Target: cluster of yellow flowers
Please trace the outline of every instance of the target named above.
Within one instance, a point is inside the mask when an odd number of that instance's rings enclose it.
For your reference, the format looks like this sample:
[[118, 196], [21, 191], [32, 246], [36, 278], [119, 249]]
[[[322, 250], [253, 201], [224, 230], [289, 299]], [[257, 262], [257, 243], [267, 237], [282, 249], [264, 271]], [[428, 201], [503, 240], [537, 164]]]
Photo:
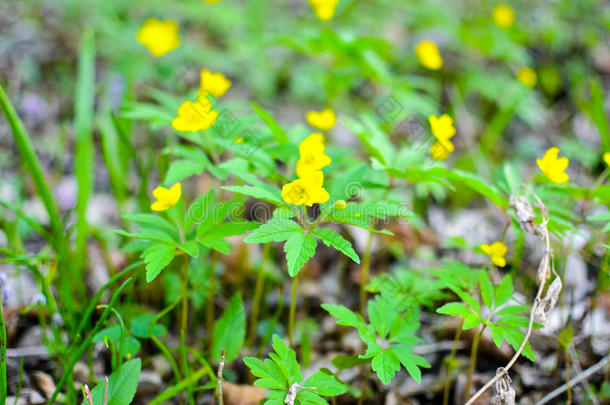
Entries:
[[331, 19], [334, 15], [336, 7], [340, 0], [308, 0], [318, 18], [323, 21], [327, 21]]
[[429, 116], [429, 121], [433, 135], [436, 139], [436, 142], [431, 146], [430, 151], [431, 157], [437, 160], [444, 160], [456, 149], [450, 139], [455, 135], [456, 131], [453, 125], [453, 119], [448, 114], [444, 114], [439, 117], [433, 115]]
[[162, 21], [152, 18], [147, 20], [137, 32], [137, 40], [142, 44], [147, 47], [149, 51], [153, 56], [158, 57], [162, 56], [178, 47], [181, 40], [178, 32], [179, 28], [178, 23], [173, 20], [168, 20]]
[[218, 98], [225, 94], [231, 85], [231, 81], [226, 78], [222, 73], [214, 73], [204, 68], [201, 72], [200, 88], [198, 93], [196, 102], [188, 101], [184, 101], [178, 109], [178, 116], [172, 120], [172, 127], [176, 130], [182, 132], [193, 132], [206, 130], [212, 126], [216, 121], [218, 117], [218, 113], [212, 109], [212, 105], [208, 97], [208, 95]]
[[[329, 195], [323, 186], [324, 177], [321, 169], [327, 166], [331, 163], [331, 158], [325, 154], [325, 136], [321, 133], [312, 133], [300, 143], [299, 148], [300, 156], [296, 166], [296, 172], [298, 179], [286, 184], [282, 188], [281, 195], [284, 201], [290, 204], [311, 206], [315, 203], [323, 203], [329, 200]], [[330, 109], [326, 109], [320, 112], [314, 111], [307, 113], [306, 118], [307, 122], [312, 126], [320, 130], [325, 131], [332, 129], [336, 123], [336, 117], [334, 112]]]

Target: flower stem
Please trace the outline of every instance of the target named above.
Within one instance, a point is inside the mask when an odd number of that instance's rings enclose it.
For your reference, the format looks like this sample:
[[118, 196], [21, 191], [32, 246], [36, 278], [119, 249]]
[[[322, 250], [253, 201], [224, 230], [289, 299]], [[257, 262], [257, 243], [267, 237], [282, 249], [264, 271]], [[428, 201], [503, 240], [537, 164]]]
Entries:
[[360, 292], [360, 305], [359, 307], [360, 313], [365, 320], [366, 318], [366, 308], [367, 294], [366, 287], [368, 283], [371, 256], [373, 239], [373, 233], [369, 232], [361, 267]]
[[293, 279], [292, 286], [291, 299], [289, 315], [288, 334], [289, 341], [289, 345], [292, 349], [293, 345], [293, 332], [295, 320], [296, 300], [297, 291], [298, 283], [298, 279], [301, 272], [297, 273]]
[[5, 325], [2, 312], [2, 307], [1, 296], [0, 298], [0, 403], [5, 403], [7, 396], [7, 374], [6, 367], [7, 363], [6, 352], [6, 344], [7, 342]]
[[209, 288], [207, 300], [206, 324], [207, 334], [209, 342], [211, 342], [212, 333], [214, 320], [215, 304], [214, 300], [216, 285], [216, 278], [215, 271], [217, 259], [217, 253], [214, 251], [211, 252], [212, 257], [211, 258], [209, 280]]
[[463, 329], [463, 321], [462, 321], [456, 331], [454, 339], [454, 342], [450, 356], [447, 361], [447, 374], [444, 388], [443, 399], [443, 405], [449, 405], [449, 393], [452, 379], [451, 374], [454, 368], [455, 357], [458, 343], [460, 339]]
[[478, 349], [481, 337], [484, 330], [486, 326], [483, 325], [478, 333], [475, 334], [473, 341], [471, 352], [470, 363], [467, 380], [465, 388], [465, 402], [470, 398], [470, 389], [472, 381], [472, 377], [475, 369], [477, 358]]
[[249, 338], [248, 346], [253, 350], [256, 334], [256, 329], [260, 308], [260, 303], [264, 287], [264, 280], [266, 259], [269, 255], [271, 244], [267, 242], [263, 247], [261, 262], [258, 270], [255, 289], [253, 304], [250, 323]]
[[183, 272], [182, 297], [181, 320], [181, 333], [185, 332], [186, 330], [188, 319], [188, 289], [189, 267], [189, 258], [187, 254], [183, 254]]

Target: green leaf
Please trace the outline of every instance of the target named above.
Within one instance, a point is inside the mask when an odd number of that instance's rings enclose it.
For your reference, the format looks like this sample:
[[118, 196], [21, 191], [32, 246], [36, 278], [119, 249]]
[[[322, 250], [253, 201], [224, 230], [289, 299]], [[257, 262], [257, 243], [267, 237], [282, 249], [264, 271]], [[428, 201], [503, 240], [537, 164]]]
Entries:
[[445, 304], [436, 310], [437, 313], [449, 315], [454, 316], [458, 316], [458, 315], [463, 317], [468, 316], [473, 314], [470, 308], [464, 304], [460, 302], [453, 302]]
[[74, 110], [75, 156], [75, 169], [78, 188], [77, 195], [76, 248], [77, 265], [82, 268], [86, 261], [86, 246], [89, 233], [89, 227], [87, 221], [87, 209], [94, 185], [94, 164], [95, 160], [92, 125], [94, 120], [95, 82], [95, 45], [94, 34], [91, 29], [87, 29], [83, 36], [79, 51], [76, 84], [76, 89]]
[[[141, 338], [151, 338], [150, 330], [150, 326], [154, 319], [155, 319], [156, 315], [152, 314], [146, 314], [134, 318], [131, 322], [131, 326], [130, 331], [132, 335]], [[167, 334], [167, 330], [164, 326], [160, 324], [156, 324], [153, 328], [152, 333], [155, 336], [159, 336]]]
[[[108, 379], [108, 405], [129, 405], [132, 401], [135, 395], [137, 389], [141, 368], [141, 359], [133, 359], [120, 366]], [[100, 381], [91, 392], [94, 404], [102, 404], [104, 401], [105, 389], [105, 385], [104, 381]], [[84, 400], [81, 405], [88, 405], [88, 401]]]
[[244, 186], [223, 186], [222, 188], [228, 191], [245, 195], [266, 201], [278, 205], [286, 205], [283, 201], [279, 190], [270, 186], [269, 187], [251, 186], [246, 185]]
[[226, 353], [225, 358], [227, 362], [231, 362], [239, 354], [244, 342], [246, 326], [246, 317], [241, 295], [237, 292], [230, 300], [228, 305], [223, 315], [214, 323], [212, 344], [210, 351], [213, 359], [220, 362], [222, 349], [225, 349]]
[[303, 233], [303, 228], [291, 219], [278, 217], [280, 218], [273, 218], [250, 233], [244, 240], [247, 243], [257, 243], [280, 242], [287, 240], [297, 233]]
[[421, 383], [421, 372], [419, 367], [430, 368], [431, 366], [426, 359], [418, 355], [412, 354], [412, 349], [409, 345], [398, 344], [391, 348], [407, 371], [411, 376], [417, 383]]
[[563, 330], [561, 332], [559, 336], [559, 342], [563, 348], [567, 350], [572, 340], [574, 333], [573, 329], [570, 325]]
[[363, 339], [364, 340], [375, 340], [374, 333], [369, 328], [369, 327], [365, 322], [360, 314], [355, 313], [344, 306], [340, 305], [322, 304], [321, 307], [334, 317], [338, 319], [337, 324], [341, 325], [350, 326], [356, 328]]
[[278, 390], [287, 389], [287, 382], [281, 373], [279, 376], [273, 372], [271, 368], [267, 363], [273, 363], [268, 360], [264, 363], [256, 357], [245, 357], [243, 360], [247, 367], [249, 367], [252, 374], [259, 379], [255, 381], [255, 385], [264, 388]]
[[328, 369], [322, 369], [309, 377], [303, 385], [307, 387], [315, 387], [315, 392], [320, 395], [325, 396], [336, 396], [347, 392], [347, 385], [342, 382]]
[[287, 240], [284, 246], [284, 252], [285, 250], [288, 266], [288, 271], [291, 277], [295, 276], [309, 259], [314, 256], [317, 243], [315, 238], [309, 234], [301, 233], [296, 233]]
[[502, 280], [496, 288], [495, 293], [495, 307], [498, 307], [506, 303], [512, 297], [513, 289], [512, 277], [510, 275], [506, 275]]
[[285, 132], [271, 115], [256, 103], [251, 103], [252, 107], [254, 110], [265, 123], [278, 143], [281, 145], [285, 145], [289, 143], [289, 140]]
[[487, 272], [481, 272], [479, 274], [480, 290], [483, 301], [488, 308], [493, 308], [493, 286]]
[[188, 241], [179, 245], [179, 249], [181, 250], [190, 256], [196, 259], [199, 255], [199, 245], [194, 241]]
[[147, 282], [152, 282], [159, 274], [162, 270], [170, 264], [174, 257], [175, 253], [175, 246], [162, 243], [157, 243], [148, 248], [141, 254], [141, 258], [143, 258], [146, 265], [146, 278]]
[[373, 372], [374, 370], [381, 381], [384, 385], [388, 385], [395, 374], [400, 368], [400, 362], [398, 357], [393, 350], [389, 349], [383, 350], [373, 357], [371, 365]]
[[398, 317], [399, 316], [397, 312], [390, 301], [386, 299], [381, 295], [377, 295], [374, 300], [369, 300], [367, 309], [370, 321], [377, 333], [381, 338], [385, 338], [388, 334], [392, 326]]
[[183, 159], [179, 159], [172, 162], [171, 163], [165, 177], [164, 183], [171, 184], [182, 181], [187, 178], [194, 175], [199, 175], [203, 173], [207, 167], [206, 161], [195, 161]]
[[361, 358], [357, 355], [340, 355], [335, 357], [332, 361], [333, 366], [334, 366], [339, 370], [350, 368], [364, 364], [369, 362], [369, 359], [365, 359]]
[[354, 250], [350, 242], [348, 241], [339, 234], [333, 230], [328, 228], [317, 228], [313, 230], [313, 234], [317, 236], [326, 246], [331, 246], [336, 249], [340, 251], [357, 263], [360, 263], [360, 260], [357, 254]]
[[299, 365], [296, 360], [296, 353], [286, 345], [286, 343], [277, 335], [273, 335], [272, 340], [272, 346], [275, 352], [270, 353], [269, 356], [286, 374], [290, 383], [300, 382], [302, 378]]
[[123, 218], [129, 221], [134, 222], [144, 228], [160, 228], [175, 234], [176, 230], [175, 226], [168, 221], [161, 217], [157, 215], [141, 213], [133, 214], [123, 215]]

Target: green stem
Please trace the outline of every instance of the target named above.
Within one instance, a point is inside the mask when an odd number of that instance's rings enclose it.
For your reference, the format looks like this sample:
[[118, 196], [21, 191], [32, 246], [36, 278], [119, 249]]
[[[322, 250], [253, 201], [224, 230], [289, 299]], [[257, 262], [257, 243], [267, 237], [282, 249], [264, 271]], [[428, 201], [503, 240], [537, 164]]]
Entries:
[[461, 336], [463, 329], [463, 320], [460, 325], [456, 330], [454, 341], [451, 353], [449, 358], [447, 361], [447, 374], [444, 388], [443, 399], [443, 405], [449, 405], [449, 393], [452, 379], [451, 375], [454, 368], [455, 357], [457, 350], [457, 346]]
[[211, 256], [210, 270], [209, 279], [209, 288], [207, 300], [206, 327], [207, 331], [208, 341], [211, 342], [212, 333], [214, 321], [215, 309], [215, 300], [216, 278], [215, 271], [217, 259], [217, 255], [216, 251], [212, 251]]
[[477, 358], [478, 349], [481, 337], [484, 330], [486, 326], [483, 325], [478, 333], [475, 334], [473, 341], [471, 352], [470, 362], [467, 380], [465, 388], [465, 397], [464, 401], [468, 401], [470, 397], [470, 389], [472, 381], [472, 377], [475, 369]]
[[366, 318], [366, 309], [367, 293], [366, 288], [368, 281], [370, 270], [370, 265], [372, 249], [373, 237], [373, 233], [369, 232], [361, 267], [360, 294], [360, 302], [359, 307], [360, 313], [365, 320]]
[[293, 349], [293, 332], [295, 320], [296, 302], [297, 289], [298, 285], [298, 280], [300, 272], [295, 275], [293, 279], [292, 285], [291, 300], [289, 314], [288, 334], [289, 342], [289, 346]]
[[181, 298], [180, 297], [158, 314], [153, 319], [149, 326], [149, 335], [153, 341], [159, 348], [168, 360], [173, 371], [177, 382], [181, 380], [178, 366], [175, 361], [171, 353], [167, 348], [157, 337], [153, 332], [154, 328], [158, 321], [168, 313], [180, 302]]
[[6, 330], [2, 310], [2, 306], [1, 293], [0, 295], [0, 403], [6, 403], [7, 393], [7, 375], [6, 366], [7, 362], [6, 353], [6, 345], [7, 343]]
[[258, 271], [256, 283], [252, 310], [250, 324], [248, 348], [249, 347], [253, 350], [256, 334], [256, 329], [260, 308], [260, 304], [264, 286], [265, 267], [266, 259], [269, 255], [271, 244], [268, 243], [263, 246], [261, 261]]
[[181, 321], [181, 325], [180, 329], [181, 333], [186, 331], [188, 320], [188, 288], [189, 266], [189, 257], [186, 253], [183, 256], [183, 271], [182, 298]]
[[358, 399], [358, 405], [362, 405], [365, 398], [365, 394], [366, 390], [370, 377], [372, 369], [369, 366], [369, 368], [362, 387], [361, 393]]

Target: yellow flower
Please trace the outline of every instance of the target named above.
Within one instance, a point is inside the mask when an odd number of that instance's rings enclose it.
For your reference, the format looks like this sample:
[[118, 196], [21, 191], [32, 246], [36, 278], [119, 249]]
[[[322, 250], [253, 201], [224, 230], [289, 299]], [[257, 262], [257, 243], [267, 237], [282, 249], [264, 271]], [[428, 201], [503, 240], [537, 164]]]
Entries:
[[157, 200], [151, 205], [151, 209], [155, 211], [164, 211], [176, 205], [179, 200], [181, 196], [181, 183], [176, 183], [169, 189], [159, 186], [153, 190], [153, 195]]
[[453, 120], [448, 114], [444, 114], [439, 117], [432, 115], [429, 116], [429, 121], [434, 137], [440, 141], [444, 141], [448, 140], [454, 136], [457, 131], [453, 125]]
[[329, 200], [329, 194], [323, 187], [323, 175], [322, 171], [314, 171], [307, 174], [303, 177], [286, 184], [282, 188], [281, 195], [284, 201], [290, 204], [297, 205], [304, 205], [311, 206], [315, 203], [323, 203]]
[[337, 210], [341, 211], [347, 209], [347, 204], [345, 200], [339, 200], [334, 203], [334, 208]]
[[433, 135], [438, 140], [431, 146], [430, 151], [431, 157], [437, 160], [444, 160], [456, 149], [450, 139], [455, 135], [456, 130], [453, 124], [453, 119], [448, 114], [444, 114], [439, 117], [433, 115], [429, 116], [429, 121]]
[[218, 116], [217, 112], [211, 109], [211, 105], [208, 103], [207, 105], [200, 102], [184, 101], [178, 109], [178, 116], [172, 120], [172, 127], [176, 130], [182, 132], [194, 132], [208, 129], [210, 127], [214, 124]]
[[331, 19], [334, 15], [336, 6], [340, 0], [308, 0], [318, 18], [323, 21], [327, 21]]
[[433, 70], [437, 70], [441, 68], [443, 64], [443, 60], [441, 55], [437, 46], [434, 42], [427, 40], [419, 42], [415, 49], [417, 57], [420, 63], [427, 68]]
[[334, 127], [337, 122], [335, 112], [331, 109], [327, 108], [320, 112], [316, 111], [311, 111], [306, 114], [306, 121], [313, 127], [318, 129], [322, 131], [328, 131]]
[[453, 152], [455, 148], [453, 143], [449, 139], [444, 141], [438, 141], [433, 144], [430, 149], [430, 154], [433, 159], [438, 160], [444, 160]]
[[567, 182], [569, 179], [569, 175], [565, 173], [566, 168], [568, 167], [569, 161], [567, 157], [558, 158], [559, 149], [556, 147], [551, 147], [546, 152], [542, 159], [537, 159], [536, 161], [538, 166], [545, 176], [552, 181], [559, 184]]
[[152, 55], [158, 57], [163, 55], [177, 48], [180, 43], [180, 37], [178, 33], [179, 27], [177, 22], [172, 20], [161, 21], [157, 19], [151, 18], [146, 21], [137, 33], [137, 38], [139, 42], [147, 47]]
[[220, 1], [218, 0], [204, 0], [205, 2], [210, 4], [214, 4]]
[[200, 91], [204, 94], [208, 94], [208, 93], [217, 98], [225, 94], [231, 85], [231, 81], [226, 78], [222, 73], [213, 73], [207, 69], [203, 69], [201, 72]]
[[507, 247], [502, 241], [497, 241], [490, 245], [486, 244], [482, 244], [480, 247], [483, 251], [485, 253], [490, 256], [491, 260], [493, 264], [500, 267], [505, 267], [506, 263], [505, 255], [507, 251]]
[[604, 162], [609, 166], [610, 166], [610, 152], [606, 152], [605, 154], [604, 152], [603, 158]]
[[313, 133], [299, 144], [300, 158], [297, 163], [296, 170], [297, 176], [301, 178], [307, 175], [307, 173], [313, 172], [321, 169], [331, 163], [331, 158], [325, 154], [324, 135], [320, 133]]
[[504, 29], [510, 28], [514, 23], [515, 18], [515, 14], [513, 8], [508, 5], [504, 4], [498, 4], [493, 10], [492, 17], [494, 22], [499, 28]]
[[525, 86], [529, 88], [533, 88], [536, 84], [537, 80], [537, 76], [535, 71], [529, 67], [524, 67], [518, 70], [516, 75], [518, 80]]

